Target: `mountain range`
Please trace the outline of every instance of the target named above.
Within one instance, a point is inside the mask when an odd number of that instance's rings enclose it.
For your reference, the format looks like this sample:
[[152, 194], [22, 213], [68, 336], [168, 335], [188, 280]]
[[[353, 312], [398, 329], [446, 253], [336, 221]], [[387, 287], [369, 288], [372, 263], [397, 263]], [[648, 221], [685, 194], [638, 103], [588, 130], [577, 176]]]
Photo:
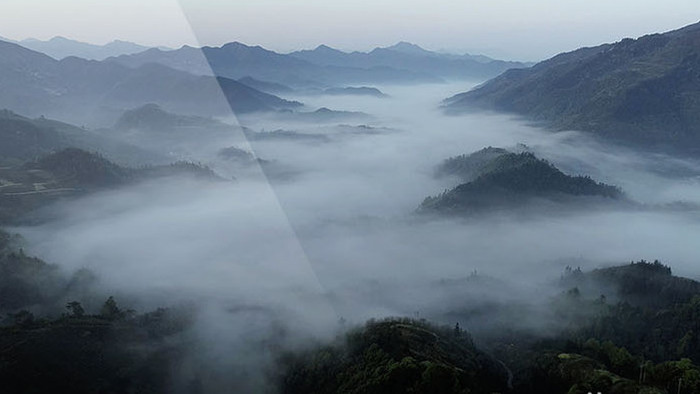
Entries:
[[619, 42], [564, 53], [525, 69], [512, 69], [472, 90], [447, 99], [445, 103], [448, 112], [459, 113], [477, 108], [513, 112], [558, 130], [569, 129], [585, 131], [622, 143], [657, 149], [678, 149], [698, 153], [700, 149], [700, 45], [700, 23], [667, 33], [646, 35], [637, 39], [625, 39]]
[[[403, 83], [438, 82], [448, 78], [481, 78], [495, 75], [510, 67], [518, 67], [524, 64], [498, 61], [483, 57], [449, 55], [428, 51], [412, 44], [403, 43], [365, 53], [347, 53], [323, 46], [315, 50], [283, 54], [235, 42], [218, 47], [197, 48], [186, 46], [176, 50], [153, 48], [131, 54], [144, 48], [131, 43], [117, 42], [101, 47], [57, 37], [48, 41], [30, 40], [19, 44], [0, 40], [0, 106], [32, 117], [45, 116], [77, 124], [100, 126], [111, 125], [124, 110], [152, 103], [172, 112], [204, 116], [265, 111], [291, 110], [300, 107], [301, 103], [281, 99], [274, 94], [288, 93], [300, 87], [310, 92], [332, 92], [363, 83]], [[101, 61], [83, 59], [72, 54], [98, 59], [103, 57], [111, 50], [122, 55]], [[26, 46], [44, 50], [53, 56], [26, 48]], [[99, 50], [102, 54], [88, 53]]]
[[367, 69], [377, 67], [387, 67], [402, 70], [407, 70], [417, 73], [433, 75], [440, 78], [451, 79], [480, 79], [493, 77], [508, 69], [527, 67], [526, 63], [497, 60], [482, 56], [444, 54], [426, 50], [417, 45], [406, 42], [401, 42], [390, 47], [376, 48], [369, 52], [356, 52], [348, 53], [323, 45], [313, 50], [304, 50], [291, 53], [290, 56], [323, 66], [351, 67]]
[[17, 111], [30, 116], [44, 115], [64, 120], [70, 120], [75, 123], [89, 121], [91, 113], [112, 114], [117, 116], [125, 109], [151, 103], [155, 103], [175, 112], [207, 115], [243, 112], [268, 111], [297, 108], [301, 103], [287, 101], [227, 78], [196, 75], [157, 64], [148, 64], [135, 68], [127, 67], [114, 62], [102, 62], [70, 57], [59, 61], [41, 53], [30, 50], [16, 44], [0, 41], [0, 107]]
[[216, 75], [234, 79], [248, 78], [296, 87], [315, 88], [357, 83], [391, 83], [436, 82], [451, 78], [468, 79], [481, 79], [495, 76], [510, 68], [528, 66], [524, 63], [499, 61], [479, 56], [457, 56], [428, 51], [412, 44], [402, 43], [386, 48], [379, 48], [367, 53], [359, 52], [347, 53], [323, 45], [313, 50], [281, 54], [256, 46], [248, 46], [236, 41], [219, 47], [204, 47], [200, 49], [186, 46], [176, 50], [166, 51], [154, 48], [137, 54], [119, 56], [108, 60], [131, 67], [138, 67], [148, 63], [158, 63], [177, 69], [203, 75]]
[[299, 88], [332, 86], [337, 84], [391, 82], [436, 82], [441, 80], [434, 75], [394, 69], [386, 67], [360, 68], [341, 66], [326, 66], [313, 63], [291, 56], [270, 51], [259, 46], [248, 46], [234, 41], [219, 47], [209, 47], [197, 48], [186, 46], [176, 50], [168, 51], [153, 49], [134, 55], [124, 55], [109, 59], [110, 61], [130, 67], [139, 67], [149, 63], [157, 63], [176, 69], [202, 75], [215, 75], [233, 79], [249, 77], [265, 82], [281, 84]]
[[147, 50], [149, 47], [122, 40], [115, 40], [104, 45], [97, 45], [70, 39], [61, 36], [57, 36], [47, 40], [40, 40], [31, 38], [17, 41], [0, 38], [5, 41], [9, 41], [15, 43], [32, 50], [43, 53], [59, 60], [72, 56], [78, 57], [90, 60], [103, 60], [109, 57], [127, 54], [133, 54]]

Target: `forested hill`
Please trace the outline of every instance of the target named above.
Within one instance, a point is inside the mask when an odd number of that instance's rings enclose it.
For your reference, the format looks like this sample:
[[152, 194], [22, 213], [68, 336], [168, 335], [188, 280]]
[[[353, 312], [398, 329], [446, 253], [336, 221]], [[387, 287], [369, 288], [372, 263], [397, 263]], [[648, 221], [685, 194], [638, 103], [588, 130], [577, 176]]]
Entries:
[[178, 176], [210, 181], [219, 181], [224, 180], [209, 168], [196, 163], [180, 161], [167, 165], [147, 166], [136, 168], [122, 167], [108, 160], [96, 153], [74, 148], [67, 148], [40, 157], [17, 166], [0, 167], [0, 224], [15, 224], [28, 220], [28, 215], [45, 206], [59, 200], [78, 197], [91, 192], [124, 186], [149, 179]]
[[590, 48], [584, 48], [561, 54], [527, 69], [513, 69], [471, 91], [447, 99], [445, 103], [450, 112], [459, 112], [477, 108], [484, 108], [521, 114], [532, 120], [543, 122], [557, 129], [573, 129], [591, 132], [603, 137], [639, 146], [699, 152], [700, 135], [700, 23], [663, 34], [654, 34]]
[[352, 330], [334, 346], [328, 346], [306, 354], [290, 355], [284, 361], [285, 373], [282, 392], [286, 394], [315, 393], [320, 394], [361, 393], [483, 393], [506, 392], [508, 388], [508, 371], [502, 364], [475, 347], [468, 333], [458, 328], [440, 327], [427, 322], [408, 319], [388, 319], [381, 321], [370, 321], [363, 327]]
[[[561, 279], [562, 292], [540, 308], [550, 309], [554, 317], [566, 323], [560, 331], [534, 333], [520, 330], [517, 320], [475, 342], [459, 323], [449, 328], [435, 326], [423, 320], [397, 319], [370, 322], [364, 327], [354, 329], [333, 344], [283, 358], [282, 393], [494, 393], [540, 394], [549, 393], [586, 394], [590, 392], [613, 394], [656, 394], [681, 393], [688, 394], [700, 392], [700, 344], [696, 317], [700, 310], [700, 282], [672, 276], [670, 268], [658, 262], [640, 262], [586, 272], [568, 267]], [[657, 295], [660, 300], [640, 299], [639, 294], [665, 289]], [[490, 318], [487, 310], [482, 318]]]
[[521, 206], [529, 202], [533, 198], [564, 202], [580, 202], [578, 198], [593, 197], [614, 200], [623, 199], [623, 193], [616, 187], [597, 182], [586, 176], [574, 176], [566, 175], [550, 163], [528, 152], [514, 153], [494, 148], [488, 148], [470, 155], [466, 155], [446, 160], [438, 169], [438, 174], [456, 175], [464, 180], [474, 179], [438, 196], [426, 198], [419, 210], [426, 212], [473, 212], [491, 208]]

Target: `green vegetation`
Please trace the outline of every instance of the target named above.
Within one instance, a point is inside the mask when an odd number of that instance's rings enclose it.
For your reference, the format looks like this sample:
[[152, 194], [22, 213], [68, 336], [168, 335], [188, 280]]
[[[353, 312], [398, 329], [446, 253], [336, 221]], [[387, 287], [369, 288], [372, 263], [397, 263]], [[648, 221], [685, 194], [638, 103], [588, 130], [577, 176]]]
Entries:
[[115, 129], [120, 130], [129, 130], [136, 129], [154, 131], [169, 131], [173, 129], [192, 128], [202, 128], [213, 127], [220, 128], [226, 126], [210, 118], [195, 116], [176, 115], [165, 111], [158, 104], [149, 104], [130, 110], [124, 112], [117, 121], [115, 125]]
[[70, 146], [71, 141], [69, 136], [61, 133], [53, 128], [42, 127], [37, 121], [22, 117], [9, 110], [0, 110], [0, 140], [2, 140], [2, 144], [0, 144], [0, 164], [19, 164], [24, 161], [49, 152], [53, 149], [60, 149]]
[[149, 179], [176, 176], [187, 176], [205, 180], [218, 181], [223, 180], [209, 168], [195, 163], [181, 161], [169, 165], [147, 166], [136, 168], [129, 168], [116, 165], [98, 154], [75, 148], [66, 148], [18, 166], [0, 168], [0, 224], [15, 223], [35, 220], [29, 215], [42, 207], [62, 199], [81, 196], [87, 193], [122, 186]]
[[700, 80], [696, 71], [700, 65], [697, 44], [700, 34], [699, 24], [695, 24], [682, 29], [662, 34], [654, 34], [635, 39], [625, 39], [616, 43], [581, 49], [561, 54], [527, 69], [513, 69], [469, 92], [458, 95], [446, 100], [448, 111], [458, 112], [477, 107], [515, 112], [562, 130], [574, 129], [592, 132], [603, 137], [645, 147], [663, 147], [696, 152], [700, 135]]
[[508, 372], [504, 366], [475, 347], [469, 335], [457, 326], [453, 328], [437, 327], [426, 322], [407, 319], [389, 319], [381, 321], [369, 321], [364, 328], [352, 330], [334, 346], [328, 346], [309, 353], [289, 356], [285, 361], [287, 365], [282, 392], [291, 394], [300, 393], [452, 393], [484, 393], [503, 392], [507, 390]]
[[41, 117], [33, 119], [22, 116], [8, 110], [0, 110], [0, 161], [0, 167], [7, 166], [14, 167], [48, 154], [72, 147], [88, 151], [98, 151], [107, 154], [111, 159], [123, 162], [132, 162], [137, 163], [150, 162], [153, 155], [138, 147], [111, 138], [102, 134], [69, 124]]
[[65, 187], [96, 188], [114, 186], [125, 183], [132, 175], [130, 170], [119, 166], [109, 161], [100, 155], [75, 148], [68, 148], [63, 150], [43, 156], [35, 161], [23, 165], [28, 170], [38, 170], [50, 173], [54, 176], [55, 181]]
[[469, 182], [485, 172], [488, 163], [500, 156], [511, 153], [505, 149], [492, 147], [490, 146], [479, 151], [469, 154], [465, 154], [447, 159], [437, 167], [435, 175], [439, 177], [450, 176], [456, 176], [465, 182]]
[[[370, 322], [364, 327], [352, 330], [333, 344], [283, 358], [282, 393], [467, 393], [493, 392], [528, 394], [551, 393], [584, 394], [591, 392], [619, 394], [658, 393], [678, 393], [696, 393], [700, 391], [699, 341], [694, 333], [699, 330], [700, 302], [699, 283], [688, 279], [673, 277], [669, 268], [658, 262], [641, 262], [584, 273], [579, 269], [567, 269], [560, 284], [564, 290], [549, 305], [556, 316], [569, 323], [558, 332], [535, 336], [525, 332], [503, 330], [475, 340], [457, 325], [454, 329], [435, 326], [425, 322], [406, 319], [390, 319]], [[653, 301], [640, 295], [665, 288]], [[437, 368], [441, 373], [433, 375], [429, 368]], [[675, 290], [671, 283], [684, 284]], [[610, 292], [606, 295], [600, 293], [601, 288]]]
[[170, 391], [171, 373], [184, 352], [182, 341], [172, 341], [189, 326], [189, 319], [184, 312], [163, 309], [140, 315], [131, 314], [119, 309], [111, 297], [100, 314], [87, 315], [77, 301], [68, 304], [69, 313], [55, 319], [37, 318], [26, 310], [12, 314], [13, 324], [0, 328], [0, 377], [4, 393], [35, 393], [48, 392], [93, 393], [103, 392], [118, 393], [161, 393]]
[[[519, 330], [517, 323], [477, 339], [460, 326], [438, 326], [423, 320], [393, 318], [365, 323], [364, 327], [352, 328], [334, 342], [311, 349], [279, 354], [277, 371], [279, 390], [284, 393], [557, 393], [584, 394], [598, 391], [611, 394], [674, 393], [697, 393], [700, 388], [700, 337], [700, 282], [673, 276], [670, 268], [658, 262], [642, 262], [585, 272], [567, 267], [559, 282], [562, 292], [545, 305], [562, 324], [558, 330], [535, 334]], [[143, 314], [121, 307], [113, 296], [95, 304], [94, 277], [83, 269], [69, 276], [49, 264], [24, 254], [17, 238], [0, 231], [0, 312], [7, 314], [0, 327], [0, 378], [6, 391], [16, 393], [60, 391], [79, 393], [110, 392], [156, 393], [173, 391], [173, 374], [189, 350], [184, 334], [191, 324], [192, 311], [185, 309], [161, 309]], [[195, 387], [201, 377], [197, 373], [183, 380]], [[490, 319], [488, 312], [480, 318]]]
[[563, 173], [547, 161], [538, 158], [530, 152], [512, 153], [496, 148], [487, 148], [471, 155], [452, 158], [445, 161], [438, 169], [438, 174], [456, 175], [464, 179], [474, 179], [438, 196], [426, 198], [419, 209], [424, 212], [436, 211], [441, 212], [474, 212], [485, 209], [522, 206], [536, 198], [561, 202], [570, 202], [577, 197], [595, 197], [613, 200], [623, 199], [623, 193], [616, 187], [597, 182], [586, 176], [570, 176]]
[[9, 234], [0, 230], [0, 313], [38, 305], [44, 305], [50, 303], [56, 296], [61, 294], [67, 284], [59, 273], [57, 267], [49, 265], [39, 259], [27, 256], [22, 249], [16, 246], [17, 240]]
[[0, 379], [3, 393], [27, 393], [60, 392], [83, 393], [113, 392], [160, 393], [168, 391], [173, 367], [184, 352], [184, 342], [175, 340], [190, 324], [190, 311], [159, 309], [153, 312], [137, 315], [134, 311], [121, 309], [113, 297], [107, 299], [97, 313], [90, 314], [87, 307], [70, 297], [81, 296], [89, 300], [95, 297], [94, 276], [85, 270], [80, 270], [68, 278], [55, 267], [36, 258], [27, 256], [18, 245], [18, 239], [0, 230], [0, 312], [7, 317], [0, 320]]

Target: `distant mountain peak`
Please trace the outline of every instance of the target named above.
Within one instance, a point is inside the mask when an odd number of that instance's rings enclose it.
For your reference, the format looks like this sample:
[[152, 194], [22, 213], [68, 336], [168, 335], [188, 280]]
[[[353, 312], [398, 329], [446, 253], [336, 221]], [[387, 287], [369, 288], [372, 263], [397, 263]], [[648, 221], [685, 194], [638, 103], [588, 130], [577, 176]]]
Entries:
[[220, 49], [226, 51], [248, 53], [255, 53], [259, 54], [272, 55], [276, 53], [262, 47], [258, 45], [249, 45], [236, 41], [228, 43], [221, 46]]
[[249, 46], [238, 41], [231, 41], [233, 42], [224, 43], [226, 44], [222, 45], [222, 48], [231, 47], [249, 47]]
[[242, 43], [238, 41], [234, 41], [225, 44], [220, 47], [223, 49], [263, 49], [262, 47], [258, 46], [253, 46]]
[[318, 46], [312, 51], [316, 52], [335, 53], [344, 53], [344, 52], [324, 44], [322, 44]]
[[405, 41], [401, 41], [394, 45], [384, 48], [385, 49], [408, 54], [421, 54], [423, 55], [427, 53], [431, 53], [431, 52], [415, 44]]

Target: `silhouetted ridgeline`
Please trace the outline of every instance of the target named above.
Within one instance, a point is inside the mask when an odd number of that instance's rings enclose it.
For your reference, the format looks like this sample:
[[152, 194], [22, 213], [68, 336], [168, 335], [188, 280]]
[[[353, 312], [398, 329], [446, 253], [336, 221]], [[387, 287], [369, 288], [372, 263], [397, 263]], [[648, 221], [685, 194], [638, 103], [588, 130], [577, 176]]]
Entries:
[[110, 61], [90, 61], [74, 57], [70, 57], [59, 61], [48, 56], [5, 41], [0, 42], [0, 108], [7, 108], [33, 116], [44, 114], [48, 116], [59, 116], [63, 119], [79, 119], [94, 120], [95, 116], [109, 114], [116, 110], [152, 103], [156, 103], [174, 111], [207, 115], [226, 115], [232, 112], [243, 113], [298, 108], [301, 103], [287, 101], [273, 95], [261, 92], [234, 80], [221, 77], [195, 75], [187, 71], [175, 70], [164, 65], [151, 63], [132, 68]]

